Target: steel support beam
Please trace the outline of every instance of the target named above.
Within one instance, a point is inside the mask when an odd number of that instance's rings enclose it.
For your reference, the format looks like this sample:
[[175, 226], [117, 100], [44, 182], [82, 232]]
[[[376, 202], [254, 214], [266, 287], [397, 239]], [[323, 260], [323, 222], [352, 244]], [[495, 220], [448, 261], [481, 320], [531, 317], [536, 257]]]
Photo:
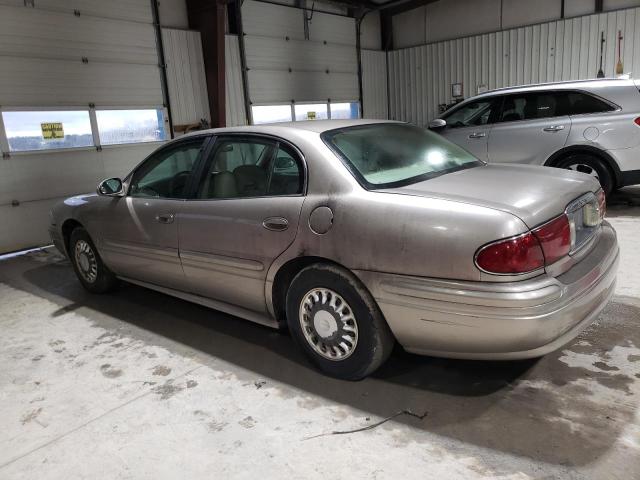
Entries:
[[226, 1], [187, 0], [187, 7], [189, 27], [200, 32], [201, 36], [210, 114], [212, 127], [226, 127], [225, 102], [226, 95], [225, 88], [225, 26], [226, 20], [225, 13]]

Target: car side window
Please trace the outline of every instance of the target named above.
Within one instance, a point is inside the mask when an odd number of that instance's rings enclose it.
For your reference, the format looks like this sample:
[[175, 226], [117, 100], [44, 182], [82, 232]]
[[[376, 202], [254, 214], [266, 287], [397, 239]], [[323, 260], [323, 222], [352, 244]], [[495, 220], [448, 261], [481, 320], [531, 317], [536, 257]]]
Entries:
[[511, 95], [505, 96], [501, 111], [499, 118], [499, 122], [507, 122], [548, 118], [565, 115], [566, 109], [565, 105], [566, 101], [563, 97], [554, 92], [543, 92], [539, 93], [532, 93], [517, 95]]
[[472, 102], [455, 110], [451, 114], [443, 116], [449, 128], [456, 128], [485, 125], [489, 123], [491, 116], [494, 103], [495, 105], [494, 99], [491, 98]]
[[568, 106], [569, 108], [568, 115], [576, 115], [607, 112], [616, 110], [613, 106], [604, 101], [586, 93], [578, 92], [569, 92], [567, 95]]
[[302, 194], [304, 175], [301, 165], [296, 159], [297, 156], [288, 146], [280, 145], [271, 164], [268, 189], [268, 195], [273, 196]]
[[187, 194], [186, 189], [194, 167], [205, 142], [205, 137], [199, 137], [192, 140], [181, 142], [175, 146], [164, 149], [150, 157], [134, 172], [130, 186], [129, 195], [133, 197], [141, 197], [183, 199]]
[[302, 169], [294, 153], [274, 140], [262, 139], [242, 139], [220, 138], [216, 143], [213, 155], [206, 165], [197, 193], [197, 199], [245, 198], [266, 196], [299, 194], [302, 190]]

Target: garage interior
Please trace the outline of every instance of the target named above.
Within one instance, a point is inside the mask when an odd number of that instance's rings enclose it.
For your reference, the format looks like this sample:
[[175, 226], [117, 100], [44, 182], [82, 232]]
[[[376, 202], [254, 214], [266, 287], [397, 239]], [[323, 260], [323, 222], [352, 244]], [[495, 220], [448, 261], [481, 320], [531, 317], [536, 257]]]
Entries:
[[168, 141], [199, 129], [309, 120], [358, 118], [402, 121], [424, 127], [452, 104], [480, 93], [504, 87], [595, 78], [601, 67], [606, 78], [616, 78], [618, 63], [623, 61], [624, 75], [640, 79], [640, 0], [111, 0], [0, 0], [0, 443], [0, 478], [306, 478], [617, 479], [640, 477], [640, 186], [623, 187], [607, 198], [607, 219], [617, 231], [621, 258], [615, 296], [595, 322], [568, 345], [540, 359], [502, 362], [455, 360], [411, 355], [397, 346], [387, 364], [359, 383], [332, 379], [315, 370], [294, 345], [291, 335], [128, 283], [108, 295], [92, 295], [81, 288], [68, 259], [52, 246], [47, 229], [52, 206], [67, 197], [93, 191], [102, 179], [125, 176], [150, 153]]

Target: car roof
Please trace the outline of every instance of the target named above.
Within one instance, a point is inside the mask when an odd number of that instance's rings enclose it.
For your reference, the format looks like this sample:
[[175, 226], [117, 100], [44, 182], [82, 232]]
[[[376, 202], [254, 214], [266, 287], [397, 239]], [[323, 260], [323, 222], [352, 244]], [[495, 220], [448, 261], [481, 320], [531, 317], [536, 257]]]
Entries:
[[488, 91], [469, 98], [480, 98], [486, 96], [492, 96], [497, 94], [514, 93], [519, 93], [531, 91], [538, 91], [564, 89], [580, 89], [601, 88], [611, 86], [635, 86], [635, 80], [623, 78], [604, 78], [602, 79], [593, 79], [543, 83], [524, 85], [520, 86], [506, 87]]
[[243, 126], [228, 127], [203, 130], [192, 132], [186, 135], [200, 135], [210, 133], [214, 134], [233, 133], [240, 133], [244, 132], [249, 133], [282, 134], [290, 133], [296, 130], [301, 130], [313, 132], [320, 134], [327, 131], [337, 129], [363, 125], [387, 123], [402, 123], [387, 120], [367, 119], [357, 119], [353, 120], [315, 120], [277, 123]]

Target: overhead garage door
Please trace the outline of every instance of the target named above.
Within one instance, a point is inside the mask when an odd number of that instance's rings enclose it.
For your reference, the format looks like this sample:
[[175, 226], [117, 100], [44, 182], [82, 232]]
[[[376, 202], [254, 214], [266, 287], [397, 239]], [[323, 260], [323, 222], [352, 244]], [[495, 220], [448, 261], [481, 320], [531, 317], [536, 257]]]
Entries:
[[93, 190], [100, 179], [111, 176], [122, 176], [167, 137], [166, 123], [151, 4], [149, 0], [36, 0], [0, 0], [0, 148], [2, 155], [0, 162], [0, 253], [47, 243], [48, 212], [53, 203], [66, 196]]
[[[333, 117], [346, 115], [357, 116], [358, 86], [355, 19], [351, 18], [265, 3], [247, 0], [242, 5], [242, 17], [248, 81], [249, 98], [251, 103], [254, 123], [260, 123], [260, 107], [281, 105], [286, 115], [286, 106], [290, 107], [291, 115], [303, 119], [307, 115], [314, 118], [325, 118], [333, 113]], [[309, 19], [306, 36], [304, 17], [305, 13]]]

